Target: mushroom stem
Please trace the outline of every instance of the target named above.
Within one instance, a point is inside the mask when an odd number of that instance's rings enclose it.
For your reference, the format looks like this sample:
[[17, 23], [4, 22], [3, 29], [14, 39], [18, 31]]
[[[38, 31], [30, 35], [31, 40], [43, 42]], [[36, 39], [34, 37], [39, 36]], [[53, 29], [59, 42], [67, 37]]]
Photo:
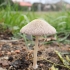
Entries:
[[37, 62], [37, 57], [38, 45], [38, 36], [36, 36], [35, 45], [34, 49], [34, 53], [33, 64], [33, 68], [36, 69], [38, 67]]

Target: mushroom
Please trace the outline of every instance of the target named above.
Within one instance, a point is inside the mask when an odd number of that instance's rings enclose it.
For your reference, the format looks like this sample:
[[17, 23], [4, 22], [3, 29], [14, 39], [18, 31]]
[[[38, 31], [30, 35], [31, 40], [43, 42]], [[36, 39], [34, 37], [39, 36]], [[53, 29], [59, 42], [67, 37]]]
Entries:
[[25, 26], [21, 28], [20, 32], [23, 33], [30, 35], [36, 36], [35, 37], [35, 42], [34, 53], [33, 64], [33, 68], [36, 69], [38, 68], [37, 62], [37, 58], [38, 44], [38, 37], [42, 35], [52, 35], [56, 33], [56, 29], [54, 27], [49, 24], [47, 24], [49, 23], [42, 19], [36, 19], [30, 22]]

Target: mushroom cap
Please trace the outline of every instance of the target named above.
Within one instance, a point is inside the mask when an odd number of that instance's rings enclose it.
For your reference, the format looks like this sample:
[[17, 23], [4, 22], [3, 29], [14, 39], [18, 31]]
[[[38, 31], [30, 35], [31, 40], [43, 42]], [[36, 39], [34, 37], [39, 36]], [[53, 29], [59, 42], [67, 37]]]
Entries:
[[35, 35], [33, 36], [38, 35], [52, 35], [56, 33], [56, 29], [47, 22], [45, 20], [41, 19], [36, 19], [32, 21], [28, 23], [28, 24], [21, 28], [20, 32], [26, 34], [31, 35]]

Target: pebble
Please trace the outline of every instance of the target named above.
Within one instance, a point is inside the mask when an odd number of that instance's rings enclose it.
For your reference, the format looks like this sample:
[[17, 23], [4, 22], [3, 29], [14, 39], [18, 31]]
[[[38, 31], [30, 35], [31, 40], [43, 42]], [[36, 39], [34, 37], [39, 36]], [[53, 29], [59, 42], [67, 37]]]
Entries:
[[3, 57], [5, 60], [9, 60], [7, 59], [10, 57], [7, 56]]
[[12, 49], [11, 54], [14, 55], [15, 55], [15, 53]]
[[11, 55], [11, 51], [10, 53], [8, 50], [7, 55]]
[[7, 67], [9, 65], [8, 61], [4, 60], [2, 64], [3, 67]]
[[45, 64], [40, 64], [40, 66], [43, 66]]
[[20, 50], [15, 50], [15, 53], [19, 54], [20, 52]]
[[6, 54], [5, 53], [5, 51], [2, 51], [2, 55]]
[[4, 69], [0, 67], [0, 70], [7, 70], [5, 69]]

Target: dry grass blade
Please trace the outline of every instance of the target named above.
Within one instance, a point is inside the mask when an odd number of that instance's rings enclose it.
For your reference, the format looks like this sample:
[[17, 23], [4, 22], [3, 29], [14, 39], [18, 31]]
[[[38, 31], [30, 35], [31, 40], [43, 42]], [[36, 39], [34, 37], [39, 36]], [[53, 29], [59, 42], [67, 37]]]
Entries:
[[55, 51], [58, 56], [62, 62], [66, 67], [70, 69], [69, 64], [62, 56], [60, 53], [61, 52]]

